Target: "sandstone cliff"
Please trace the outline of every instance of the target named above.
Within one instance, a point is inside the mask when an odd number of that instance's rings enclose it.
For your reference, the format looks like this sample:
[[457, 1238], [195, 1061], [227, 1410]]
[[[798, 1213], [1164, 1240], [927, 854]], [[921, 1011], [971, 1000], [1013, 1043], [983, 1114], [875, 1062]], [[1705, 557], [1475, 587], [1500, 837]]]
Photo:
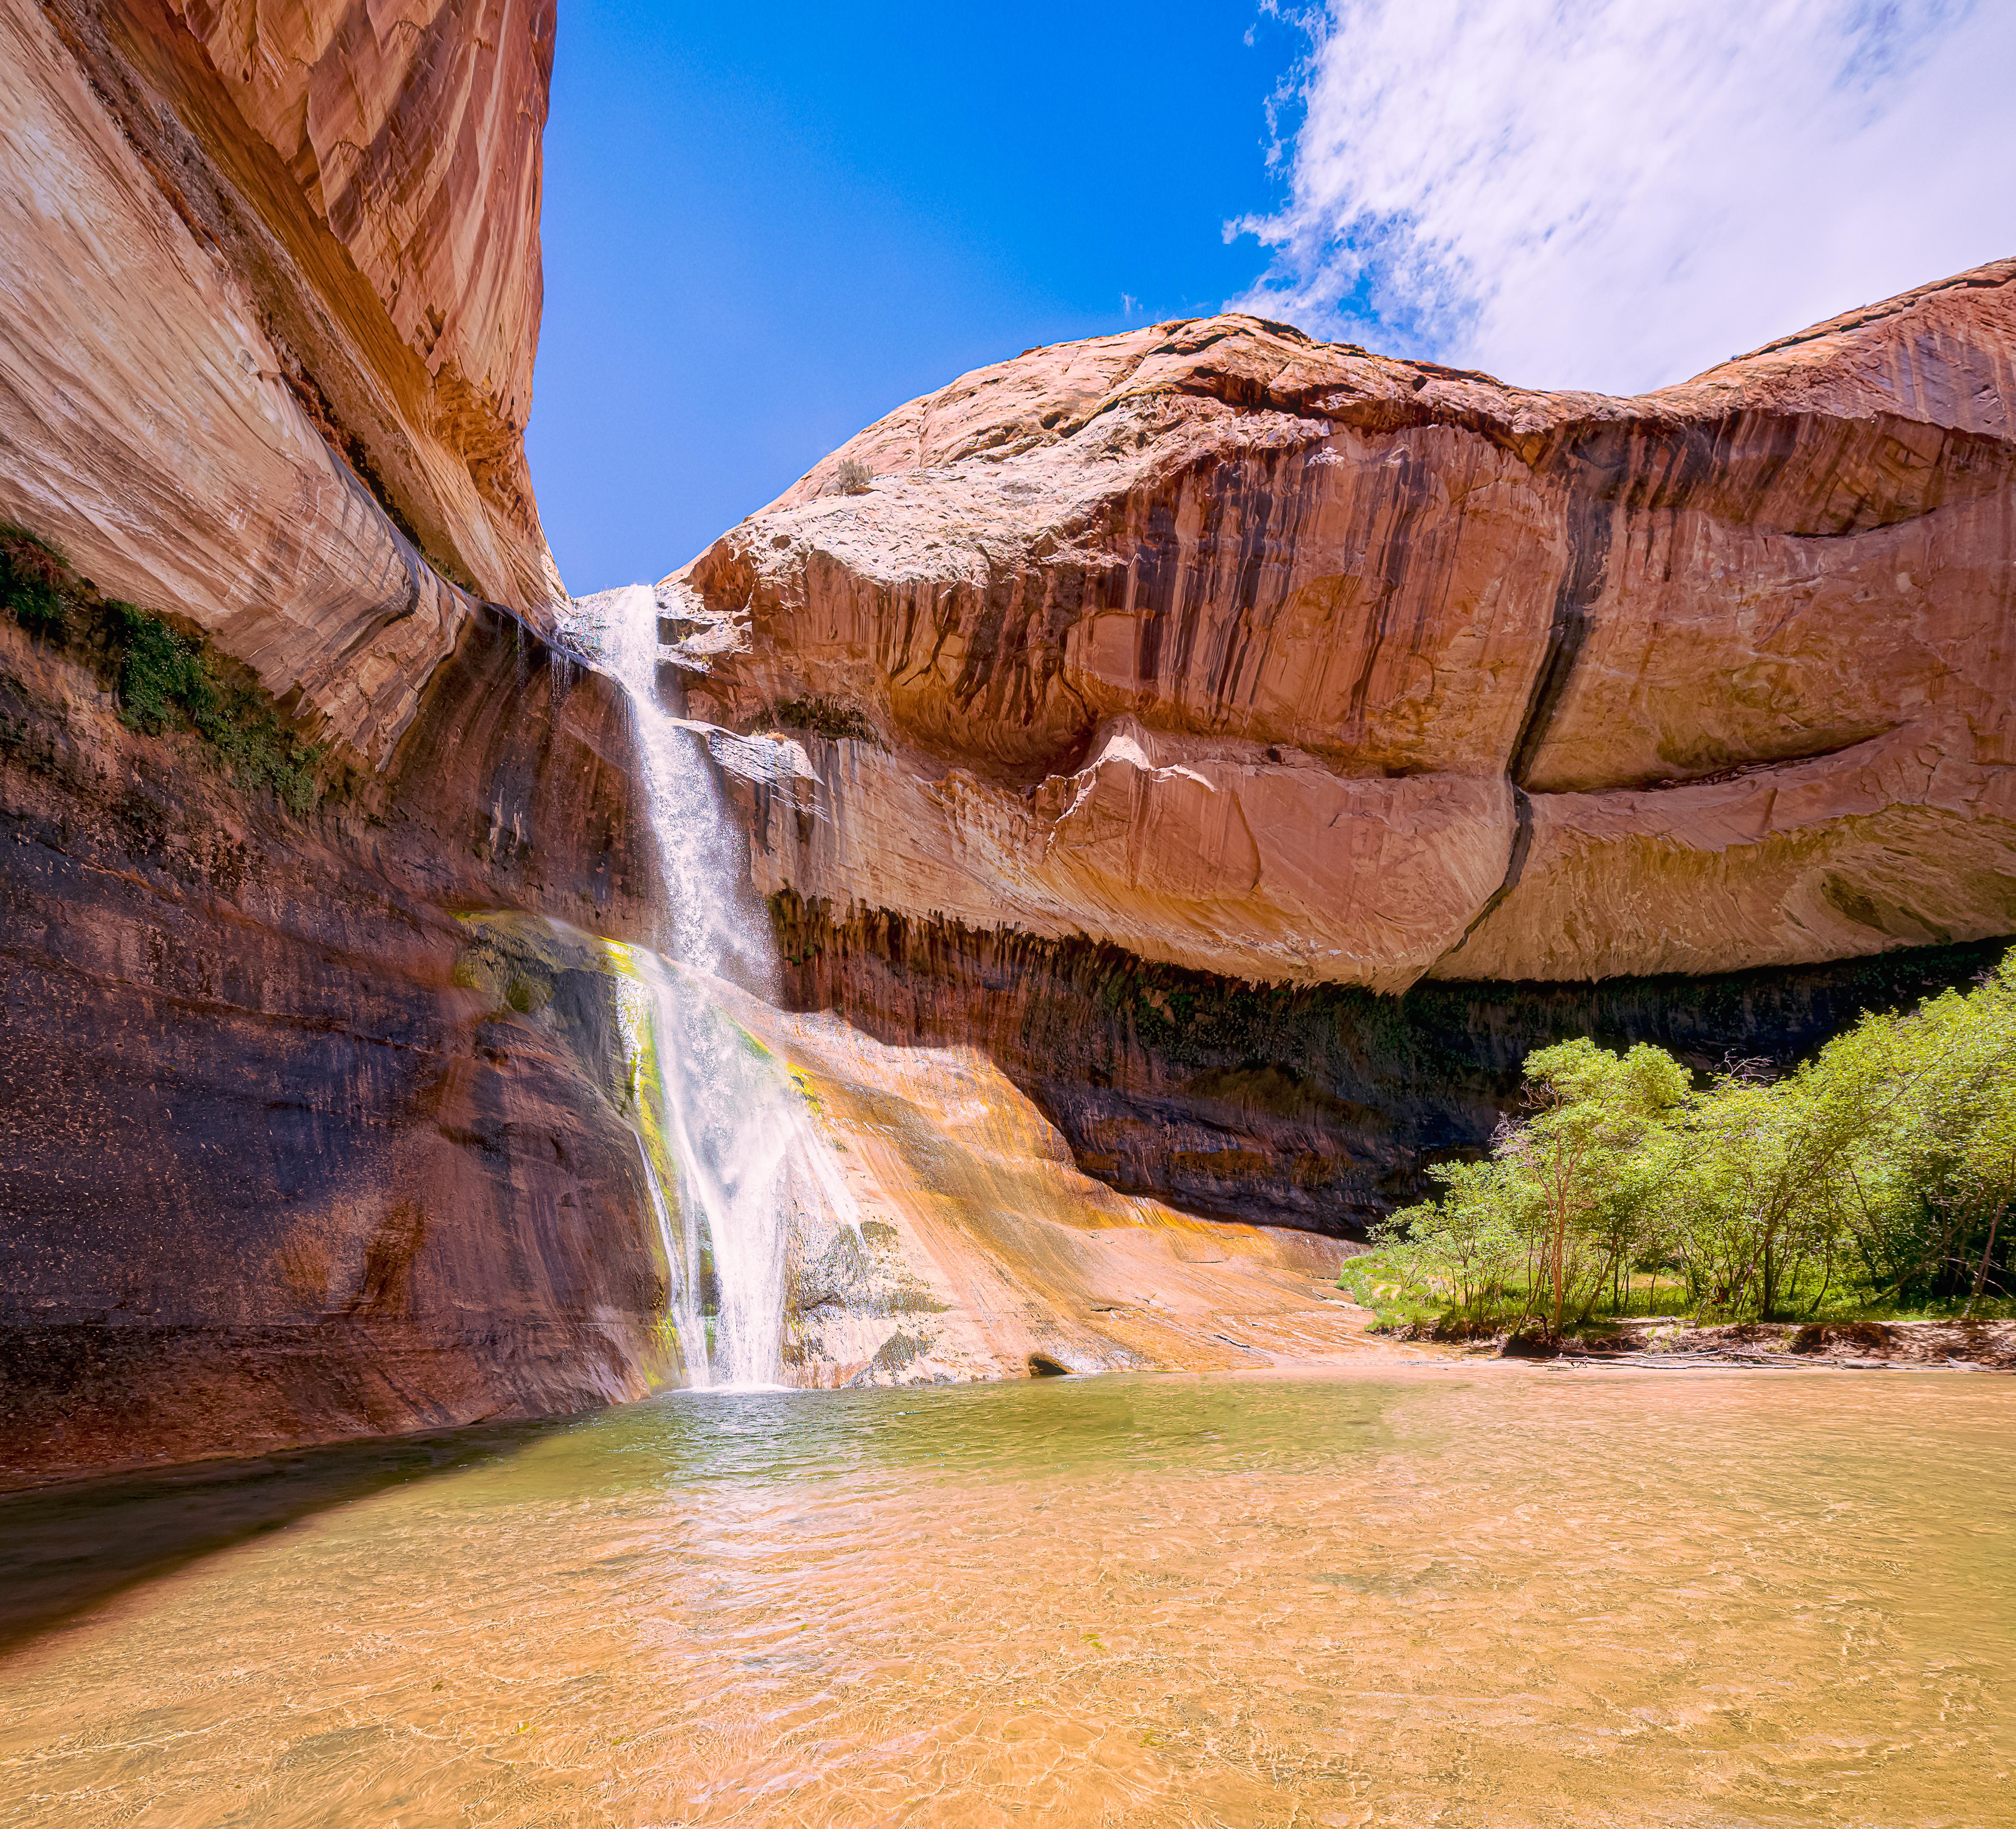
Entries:
[[[621, 960], [657, 932], [664, 892], [639, 805], [633, 722], [615, 683], [549, 640], [556, 593], [521, 454], [538, 312], [538, 142], [553, 40], [551, 2], [0, 0], [0, 1481], [555, 1411], [637, 1396], [685, 1371], [668, 1325], [668, 1269], [640, 1138]], [[790, 1019], [747, 999], [740, 1020], [844, 1136], [862, 1226], [810, 1240], [794, 1266], [789, 1363], [803, 1382], [982, 1376], [1309, 1351], [1349, 1332], [1319, 1278], [1335, 1246], [1198, 1222], [1085, 1179], [1044, 1118], [985, 1060], [880, 1048], [842, 1026]]]
[[13, 614], [0, 617], [0, 1478], [580, 1406], [642, 1393], [669, 1369], [659, 1330], [666, 1293], [646, 1183], [610, 1077], [607, 987], [583, 982], [538, 1021], [477, 970], [470, 910], [535, 908], [603, 933], [643, 938], [654, 920], [655, 862], [634, 816], [628, 712], [620, 691], [545, 643], [557, 596], [521, 451], [540, 307], [538, 152], [554, 35], [552, 0], [373, 1], [0, 0], [0, 582]]
[[106, 592], [184, 614], [254, 668], [268, 690], [367, 765], [383, 763], [479, 597], [538, 617], [558, 593], [522, 456], [540, 301], [538, 147], [553, 45], [553, 0], [455, 0], [445, 5], [238, 0], [0, 0], [0, 516], [56, 542]]
[[[1556, 981], [1792, 966], [2016, 931], [2016, 262], [2003, 262], [1848, 315], [1642, 399], [1533, 393], [1472, 374], [1314, 343], [1290, 328], [1233, 315], [1031, 352], [898, 409], [661, 587], [694, 714], [758, 740], [715, 739], [717, 756], [743, 780], [758, 882], [846, 917], [880, 913], [1120, 946], [1147, 959], [1247, 979], [1402, 988], [1424, 978]], [[844, 465], [873, 473], [861, 493], [838, 492]]]
[[[1528, 1047], [1572, 1032], [1791, 1057], [1865, 1008], [1971, 974], [2013, 921], [2010, 794], [2011, 268], [1928, 288], [1640, 401], [1542, 396], [1227, 317], [1030, 354], [892, 414], [664, 587], [673, 670], [747, 822], [796, 1015], [745, 1002], [736, 1021], [789, 1071], [835, 1142], [863, 1223], [811, 1242], [793, 1263], [789, 1363], [805, 1383], [1207, 1363], [1342, 1349], [1339, 1320], [1313, 1287], [1345, 1247], [1251, 1222], [1348, 1234], [1417, 1186], [1421, 1164], [1488, 1136]], [[521, 453], [538, 308], [538, 146], [553, 40], [550, 0], [0, 0], [0, 1480], [607, 1402], [677, 1374], [612, 958], [653, 937], [661, 897], [621, 693], [551, 639], [556, 592]], [[876, 473], [862, 493], [830, 493], [849, 459]]]
[[[634, 1140], [608, 1083], [614, 1071], [468, 964], [480, 952], [464, 909], [544, 906], [604, 932], [648, 931], [656, 891], [650, 841], [632, 810], [627, 706], [608, 681], [558, 656], [502, 612], [474, 610], [387, 769], [288, 805], [254, 788], [196, 732], [135, 730], [95, 672], [74, 607], [62, 646], [0, 618], [0, 1482], [95, 1464], [251, 1451], [270, 1445], [575, 1408], [643, 1394], [667, 1368], [657, 1327], [667, 1287]], [[582, 984], [563, 1006], [578, 1032], [612, 1028], [605, 988]]]

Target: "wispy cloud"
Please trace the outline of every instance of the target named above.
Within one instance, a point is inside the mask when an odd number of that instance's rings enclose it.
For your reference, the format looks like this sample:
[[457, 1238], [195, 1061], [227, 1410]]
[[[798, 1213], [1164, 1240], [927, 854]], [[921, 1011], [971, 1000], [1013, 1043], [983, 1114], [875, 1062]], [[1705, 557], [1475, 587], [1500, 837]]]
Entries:
[[1311, 52], [1288, 89], [1301, 121], [1281, 153], [1291, 194], [1278, 214], [1227, 225], [1272, 250], [1268, 271], [1236, 304], [1329, 335], [1481, 367], [1524, 384], [1633, 391], [1679, 379], [1807, 322], [2016, 250], [2016, 3], [1971, 0], [1332, 0], [1305, 16]]

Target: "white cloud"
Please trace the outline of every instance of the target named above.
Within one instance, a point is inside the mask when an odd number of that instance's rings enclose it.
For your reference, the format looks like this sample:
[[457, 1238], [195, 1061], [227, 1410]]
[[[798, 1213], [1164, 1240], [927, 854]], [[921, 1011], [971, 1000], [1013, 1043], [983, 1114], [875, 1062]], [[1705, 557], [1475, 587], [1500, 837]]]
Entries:
[[1286, 154], [1291, 196], [1279, 214], [1227, 225], [1227, 234], [1256, 233], [1273, 252], [1268, 272], [1235, 305], [1300, 323], [1314, 333], [1483, 368], [1522, 384], [1630, 392], [1665, 383], [1834, 313], [2016, 251], [2016, 0], [1332, 0], [1311, 16], [1312, 52], [1299, 77], [1301, 124]]

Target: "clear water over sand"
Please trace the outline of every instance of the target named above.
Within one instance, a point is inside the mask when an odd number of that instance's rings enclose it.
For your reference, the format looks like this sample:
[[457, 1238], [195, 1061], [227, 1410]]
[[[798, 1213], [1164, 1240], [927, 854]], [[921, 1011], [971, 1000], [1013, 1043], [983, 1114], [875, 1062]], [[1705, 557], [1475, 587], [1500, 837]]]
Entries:
[[[1598, 1371], [1496, 1366], [1038, 1382], [932, 1391], [671, 1396], [426, 1468], [404, 1464], [315, 1492], [283, 1467], [268, 1483], [302, 1498], [292, 1521], [74, 1611], [0, 1655], [0, 1823], [77, 1824], [891, 1824], [1988, 1825], [2016, 1817], [2016, 1380], [1964, 1374]], [[45, 1553], [73, 1509], [78, 1556], [108, 1530], [126, 1540], [212, 1500], [180, 1496], [32, 1502]]]

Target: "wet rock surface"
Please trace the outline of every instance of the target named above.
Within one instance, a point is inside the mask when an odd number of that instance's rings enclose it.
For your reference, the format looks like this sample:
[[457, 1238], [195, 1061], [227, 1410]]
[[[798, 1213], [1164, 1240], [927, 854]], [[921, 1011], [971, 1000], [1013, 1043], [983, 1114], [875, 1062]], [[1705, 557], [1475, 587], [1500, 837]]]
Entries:
[[1920, 949], [1831, 965], [1704, 977], [1618, 979], [1594, 985], [1422, 983], [1398, 999], [1345, 985], [1262, 985], [1148, 963], [1120, 949], [859, 910], [850, 919], [784, 892], [772, 899], [788, 1000], [799, 1009], [830, 1010], [883, 1042], [904, 1046], [969, 1046], [982, 1050], [1060, 1130], [1082, 1170], [1118, 1189], [1154, 1197], [1193, 1213], [1356, 1237], [1392, 1207], [1426, 1195], [1425, 1165], [1482, 1150], [1505, 1112], [1518, 1108], [1522, 1060], [1532, 1050], [1585, 1034], [1612, 1046], [1651, 1041], [1702, 1071], [1744, 1059], [1790, 1065], [1870, 1010], [1890, 1010], [1951, 986], [1965, 987], [2001, 956], [2001, 943]]
[[1371, 1316], [1334, 1287], [1350, 1244], [1273, 1226], [1204, 1219], [1084, 1174], [1054, 1124], [981, 1046], [887, 1045], [833, 1015], [790, 1014], [744, 999], [737, 1014], [788, 1066], [832, 1149], [858, 1215], [858, 1226], [800, 1230], [791, 1241], [783, 1358], [792, 1382], [818, 1386], [914, 1385], [1154, 1369], [1203, 1370], [1413, 1356], [1421, 1350], [1370, 1337]]
[[[0, 628], [0, 1478], [579, 1408], [648, 1388], [664, 1294], [632, 1138], [611, 1100], [607, 1060], [469, 963], [483, 949], [462, 915], [502, 905], [634, 937], [651, 927], [655, 862], [634, 815], [627, 709], [616, 689], [547, 646], [559, 585], [541, 532], [522, 452], [540, 306], [538, 155], [554, 38], [551, 0], [454, 0], [445, 6], [185, 5], [180, 0], [0, 0], [0, 516], [5, 545], [61, 586]], [[246, 725], [143, 714], [122, 668], [86, 637], [128, 613], [127, 599], [171, 671], [200, 652], [220, 703], [250, 704], [271, 783], [247, 763]]]
[[[1858, 1014], [1972, 977], [2016, 924], [2010, 745], [2016, 266], [2006, 262], [1874, 308], [1641, 401], [1540, 394], [1229, 316], [1029, 353], [891, 414], [661, 588], [671, 668], [741, 818], [783, 955], [790, 1011], [747, 1010], [841, 1150], [861, 1225], [796, 1240], [784, 1323], [788, 1376], [830, 1385], [1258, 1363], [1376, 1351], [1327, 1281], [1366, 1220], [1417, 1189], [1421, 1165], [1489, 1136], [1528, 1048], [1571, 1033], [1661, 1042], [1697, 1065], [1804, 1052]], [[617, 991], [594, 946], [653, 939], [661, 895], [621, 690], [550, 645], [557, 595], [522, 455], [538, 309], [538, 154], [554, 37], [551, 0], [268, 8], [238, 0], [0, 0], [0, 519], [63, 548], [95, 614], [124, 600], [229, 668], [293, 771], [276, 794], [212, 734], [135, 718], [117, 669], [53, 627], [0, 624], [0, 1482], [574, 1410], [640, 1394], [670, 1375], [666, 1270], [631, 1116]], [[842, 462], [873, 473], [859, 492], [830, 493]]]
[[386, 772], [339, 786], [304, 815], [239, 786], [194, 733], [150, 736], [128, 729], [87, 667], [0, 624], [0, 1478], [585, 1407], [648, 1389], [665, 1291], [632, 1136], [595, 1060], [594, 1008], [578, 990], [571, 1038], [459, 913], [507, 901], [553, 909], [585, 928], [634, 936], [649, 928], [655, 868], [632, 815], [625, 707], [608, 680], [570, 663], [507, 614], [478, 610]]

